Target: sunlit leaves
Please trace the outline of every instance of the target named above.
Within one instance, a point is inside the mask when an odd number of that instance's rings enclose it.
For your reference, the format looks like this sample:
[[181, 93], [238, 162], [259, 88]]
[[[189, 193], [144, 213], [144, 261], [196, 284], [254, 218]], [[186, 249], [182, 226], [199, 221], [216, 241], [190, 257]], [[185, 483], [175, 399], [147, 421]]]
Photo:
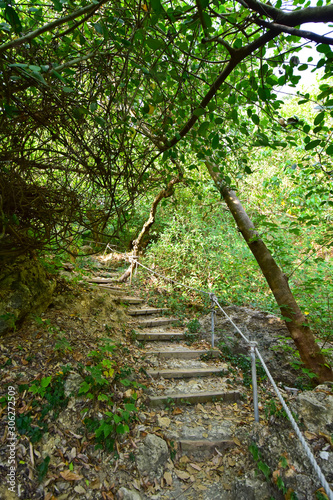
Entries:
[[306, 144], [304, 149], [307, 151], [311, 150], [315, 148], [320, 145], [321, 141], [320, 139], [316, 139], [311, 141]]

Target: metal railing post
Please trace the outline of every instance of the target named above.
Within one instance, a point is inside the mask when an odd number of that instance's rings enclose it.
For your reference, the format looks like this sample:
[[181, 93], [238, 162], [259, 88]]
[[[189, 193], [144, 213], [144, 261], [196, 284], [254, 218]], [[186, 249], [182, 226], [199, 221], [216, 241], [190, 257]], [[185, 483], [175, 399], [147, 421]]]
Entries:
[[256, 422], [259, 422], [259, 418], [258, 397], [257, 383], [256, 364], [256, 360], [255, 351], [257, 344], [258, 343], [254, 341], [250, 341], [249, 344], [250, 354], [251, 358], [252, 380], [253, 393], [254, 413], [254, 417]]
[[134, 256], [132, 256], [134, 255], [130, 256], [130, 264], [131, 262], [130, 271], [130, 287], [132, 284], [132, 278], [133, 268]]
[[215, 309], [214, 311], [215, 304], [215, 300], [214, 302], [215, 296], [214, 294], [210, 294], [211, 306], [211, 347], [214, 348], [214, 339], [215, 341], [214, 334], [214, 330], [215, 326], [214, 321]]

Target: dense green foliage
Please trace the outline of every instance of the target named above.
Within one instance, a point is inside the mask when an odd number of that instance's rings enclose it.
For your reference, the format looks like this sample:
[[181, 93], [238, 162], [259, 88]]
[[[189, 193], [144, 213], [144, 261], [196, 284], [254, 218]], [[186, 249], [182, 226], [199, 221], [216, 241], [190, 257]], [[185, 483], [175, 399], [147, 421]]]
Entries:
[[[237, 190], [259, 233], [288, 279], [305, 313], [314, 310], [310, 320], [326, 336], [331, 324], [330, 248], [332, 241], [332, 165], [333, 147], [331, 139], [333, 39], [301, 29], [306, 22], [333, 23], [333, 6], [320, 0], [314, 8], [303, 0], [296, 0], [287, 7], [279, 0], [272, 5], [253, 0], [198, 0], [194, 2], [161, 0], [112, 2], [104, 0], [90, 3], [52, 0], [51, 5], [33, 1], [12, 3], [1, 1], [0, 90], [0, 191], [0, 258], [9, 258], [22, 253], [65, 250], [75, 253], [75, 243], [91, 240], [129, 247], [147, 216], [154, 196], [177, 176], [181, 179], [172, 198], [164, 199], [154, 243], [147, 254], [165, 271], [192, 286], [213, 289], [227, 302], [246, 303], [272, 310], [275, 306], [253, 259], [235, 230], [229, 212], [219, 204], [220, 184]], [[314, 93], [297, 90], [296, 86], [309, 68], [321, 74], [321, 83]], [[312, 44], [319, 58], [317, 62], [302, 51], [304, 44]], [[284, 98], [286, 89], [295, 91], [296, 99], [288, 104]]]
[[[301, 34], [290, 28], [311, 20], [328, 22], [332, 16], [332, 8], [320, 6], [314, 12], [298, 0], [296, 10], [289, 14], [280, 9], [282, 3], [263, 9], [259, 2], [198, 1], [195, 5], [182, 1], [172, 3], [156, 0], [146, 3], [129, 0], [122, 2], [68, 2], [55, 0], [51, 5], [33, 2], [1, 3], [1, 80], [0, 100], [2, 113], [0, 131], [2, 136], [0, 156], [1, 179], [0, 230], [2, 245], [0, 255], [5, 256], [52, 247], [68, 248], [73, 238], [89, 235], [98, 241], [102, 232], [117, 242], [124, 224], [129, 220], [135, 203], [143, 193], [165, 184], [180, 168], [185, 170], [184, 182], [189, 181], [198, 161], [208, 158], [217, 164], [227, 183], [233, 184], [233, 173], [238, 178], [251, 173], [249, 154], [253, 147], [287, 147], [296, 140], [292, 122], [287, 119], [283, 128], [278, 120], [282, 102], [277, 92], [278, 87], [288, 83], [294, 88], [309, 63], [291, 55], [300, 51], [302, 46]], [[331, 111], [331, 86], [324, 82], [320, 94], [321, 106], [312, 124], [297, 122], [299, 146], [308, 152], [332, 154], [328, 121]], [[310, 39], [320, 43], [316, 48], [321, 57], [316, 67], [324, 69], [325, 79], [331, 75], [332, 54], [330, 40], [310, 35]], [[280, 29], [264, 25], [279, 18]], [[310, 99], [309, 93], [301, 96], [304, 103]]]

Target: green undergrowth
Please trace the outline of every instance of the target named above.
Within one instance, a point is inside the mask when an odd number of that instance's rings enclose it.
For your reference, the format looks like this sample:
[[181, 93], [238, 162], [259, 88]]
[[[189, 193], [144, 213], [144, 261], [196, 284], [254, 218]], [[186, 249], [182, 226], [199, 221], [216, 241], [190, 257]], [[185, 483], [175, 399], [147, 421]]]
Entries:
[[[38, 377], [29, 384], [18, 384], [18, 392], [25, 397], [24, 411], [16, 411], [16, 430], [22, 436], [26, 436], [32, 444], [38, 443], [49, 430], [50, 422], [56, 422], [61, 412], [66, 409], [70, 398], [79, 399], [84, 407], [81, 413], [84, 426], [79, 432], [88, 433], [88, 439], [95, 444], [95, 449], [102, 448], [108, 452], [118, 454], [114, 444], [124, 435], [130, 432], [137, 419], [138, 405], [138, 399], [145, 387], [136, 381], [137, 376], [134, 366], [130, 366], [123, 361], [128, 353], [128, 347], [114, 344], [108, 337], [100, 340], [98, 347], [87, 354], [87, 360], [83, 363], [79, 363], [74, 367], [69, 364], [61, 367], [58, 373], [44, 377]], [[78, 389], [66, 396], [65, 392], [66, 379], [73, 373], [80, 374], [82, 381]], [[49, 462], [47, 458], [37, 465], [38, 476], [40, 481], [45, 477]], [[0, 401], [1, 406], [8, 405], [5, 395]]]
[[[119, 356], [121, 356], [121, 347], [117, 347], [110, 339], [103, 339], [101, 347], [92, 351], [88, 355], [91, 359], [90, 366], [79, 364], [79, 370], [84, 380], [81, 384], [78, 395], [83, 397], [88, 401], [94, 402], [94, 413], [90, 415], [89, 406], [82, 411], [83, 421], [89, 432], [93, 432], [95, 436], [96, 448], [103, 448], [110, 452], [114, 451], [117, 436], [127, 434], [130, 430], [130, 426], [136, 421], [138, 390], [143, 389], [144, 385], [137, 383], [134, 377], [135, 373], [132, 367], [124, 365], [119, 368]], [[102, 416], [96, 419], [96, 406]]]
[[[163, 230], [153, 242], [148, 246], [143, 263], [157, 272], [181, 284], [172, 286], [176, 292], [173, 296], [161, 293], [160, 301], [166, 306], [177, 308], [181, 312], [184, 303], [189, 300], [207, 310], [209, 306], [209, 297], [197, 291], [214, 292], [222, 306], [232, 304], [242, 306], [248, 306], [280, 316], [280, 312], [255, 259], [237, 230], [230, 213], [226, 212], [220, 204], [212, 202], [208, 210], [210, 194], [206, 193], [207, 203], [201, 203], [185, 191], [176, 207], [170, 207], [170, 215], [165, 208], [163, 223]], [[257, 208], [253, 208], [249, 213], [276, 261], [288, 278], [291, 289], [301, 309], [317, 337], [320, 346], [329, 349], [333, 338], [333, 284], [332, 261], [329, 243], [325, 246], [320, 246], [322, 226], [310, 225], [311, 220], [300, 218], [299, 227], [296, 232], [294, 219], [269, 212], [269, 216], [263, 216]], [[155, 287], [169, 292], [172, 285], [158, 276], [153, 282]], [[149, 286], [149, 273], [140, 270], [139, 274], [144, 276]], [[263, 203], [269, 206], [271, 193], [268, 188], [268, 194]]]
[[[272, 471], [268, 464], [264, 460], [261, 452], [258, 447], [255, 443], [251, 443], [249, 450], [256, 464], [257, 469], [256, 471], [258, 475], [260, 474], [264, 476], [266, 481], [271, 484], [274, 484], [281, 493], [287, 498], [291, 500], [298, 500], [298, 496], [296, 495], [295, 491], [287, 487], [283, 478], [285, 474], [289, 470], [290, 466], [288, 456], [286, 453], [279, 457], [276, 470]], [[269, 497], [272, 499], [275, 497]]]
[[[233, 354], [229, 346], [224, 342], [220, 342], [218, 346], [222, 353], [222, 357], [229, 365], [229, 369], [230, 373], [235, 374], [241, 370], [243, 375], [243, 383], [245, 387], [250, 387], [252, 384], [251, 357], [243, 354]], [[257, 380], [259, 384], [267, 378], [266, 372], [258, 359], [256, 359], [256, 364]]]
[[27, 391], [35, 396], [31, 402], [31, 409], [26, 412], [18, 413], [16, 417], [16, 425], [18, 433], [22, 435], [26, 435], [32, 443], [38, 442], [48, 430], [48, 420], [55, 421], [58, 417], [60, 412], [67, 406], [69, 398], [65, 397], [64, 386], [66, 378], [72, 367], [68, 365], [63, 367], [57, 375], [45, 377], [35, 381], [33, 384], [21, 384], [18, 386], [20, 394]]

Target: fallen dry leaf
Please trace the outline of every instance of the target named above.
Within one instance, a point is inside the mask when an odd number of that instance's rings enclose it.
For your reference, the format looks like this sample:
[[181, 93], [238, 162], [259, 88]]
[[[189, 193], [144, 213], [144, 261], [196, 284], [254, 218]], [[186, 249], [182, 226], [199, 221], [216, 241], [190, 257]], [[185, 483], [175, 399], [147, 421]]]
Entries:
[[272, 474], [272, 478], [274, 483], [276, 484], [278, 479], [279, 476], [280, 478], [281, 472], [280, 474], [280, 470], [275, 470]]
[[166, 471], [163, 476], [166, 482], [167, 486], [172, 486], [172, 476], [170, 472]]
[[311, 441], [312, 440], [314, 440], [318, 438], [318, 436], [314, 433], [307, 431], [305, 431], [304, 434], [307, 439]]
[[178, 478], [184, 480], [188, 480], [190, 478], [190, 474], [187, 472], [176, 469], [174, 469], [175, 472]]
[[66, 471], [60, 472], [61, 477], [67, 481], [71, 481], [80, 480], [84, 477], [80, 475], [73, 472], [69, 470], [64, 470]]
[[49, 492], [49, 493], [46, 494], [45, 499], [46, 500], [56, 500], [56, 499], [53, 495], [53, 494]]
[[194, 463], [190, 463], [189, 465], [193, 468], [198, 471], [201, 471], [201, 467], [198, 465]]
[[233, 441], [237, 446], [241, 446], [241, 442], [240, 441], [237, 437], [233, 437]]
[[139, 491], [140, 491], [140, 483], [137, 479], [133, 479], [132, 483], [134, 488]]
[[177, 407], [178, 408], [174, 408], [173, 413], [173, 415], [178, 415], [183, 413], [183, 410]]

